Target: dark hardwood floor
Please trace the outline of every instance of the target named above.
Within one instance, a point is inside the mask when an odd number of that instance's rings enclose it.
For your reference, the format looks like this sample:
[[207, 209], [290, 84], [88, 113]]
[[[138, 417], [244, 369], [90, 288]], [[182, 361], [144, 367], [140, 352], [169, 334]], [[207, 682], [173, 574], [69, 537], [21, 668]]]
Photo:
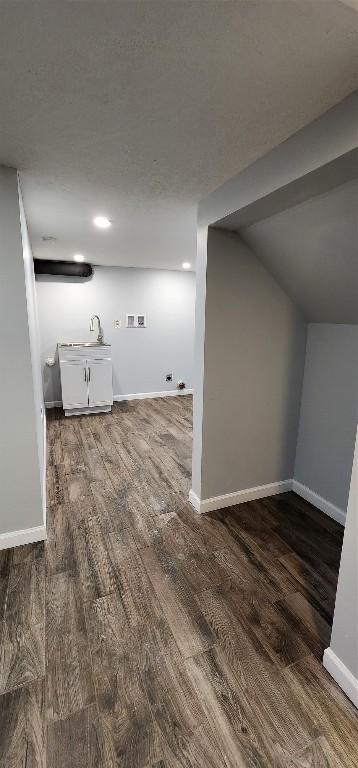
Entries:
[[59, 409], [48, 413], [48, 542], [0, 552], [0, 768], [349, 768], [358, 767], [358, 717], [355, 709], [321, 666], [322, 651], [329, 643], [342, 539], [340, 526], [291, 493], [198, 517], [187, 502], [191, 471], [191, 397], [117, 403], [111, 414], [65, 419]]

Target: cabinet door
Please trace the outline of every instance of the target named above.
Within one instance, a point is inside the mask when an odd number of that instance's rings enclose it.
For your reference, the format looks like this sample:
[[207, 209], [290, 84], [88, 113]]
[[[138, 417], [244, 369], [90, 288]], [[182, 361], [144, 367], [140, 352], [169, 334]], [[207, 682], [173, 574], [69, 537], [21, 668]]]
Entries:
[[61, 377], [62, 393], [63, 407], [66, 409], [75, 408], [88, 407], [88, 396], [87, 373], [86, 360], [80, 361], [65, 361], [61, 363]]
[[113, 401], [112, 374], [112, 364], [110, 360], [87, 360], [88, 370], [89, 402], [89, 406], [111, 405]]

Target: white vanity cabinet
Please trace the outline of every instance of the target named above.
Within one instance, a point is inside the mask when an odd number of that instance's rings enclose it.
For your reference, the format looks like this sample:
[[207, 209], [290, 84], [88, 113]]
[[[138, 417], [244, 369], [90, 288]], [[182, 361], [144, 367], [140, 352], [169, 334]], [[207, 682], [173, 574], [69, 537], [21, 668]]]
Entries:
[[58, 344], [61, 379], [62, 398], [65, 415], [76, 415], [110, 410], [113, 403], [112, 368], [111, 351], [110, 345], [100, 345]]
[[63, 360], [60, 362], [61, 382], [63, 406], [65, 410], [70, 409], [88, 407], [88, 403], [87, 368], [87, 360], [73, 359], [75, 360]]
[[88, 364], [88, 389], [89, 407], [113, 404], [112, 373], [112, 364], [110, 359], [92, 359]]

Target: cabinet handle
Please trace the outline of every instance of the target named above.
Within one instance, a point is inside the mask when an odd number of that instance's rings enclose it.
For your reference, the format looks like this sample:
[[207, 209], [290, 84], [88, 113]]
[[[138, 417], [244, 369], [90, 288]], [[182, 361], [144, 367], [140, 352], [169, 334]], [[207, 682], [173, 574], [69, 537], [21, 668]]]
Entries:
[[86, 370], [86, 367], [84, 367], [84, 379], [87, 384]]
[[88, 382], [90, 382], [91, 374], [91, 369], [89, 366], [88, 371]]

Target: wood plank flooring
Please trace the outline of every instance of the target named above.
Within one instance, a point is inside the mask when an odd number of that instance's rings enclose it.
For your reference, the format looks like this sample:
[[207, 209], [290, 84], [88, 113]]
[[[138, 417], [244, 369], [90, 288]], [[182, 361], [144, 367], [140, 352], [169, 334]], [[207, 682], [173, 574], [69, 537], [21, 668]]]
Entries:
[[58, 409], [48, 413], [48, 541], [0, 553], [0, 768], [358, 768], [358, 713], [321, 666], [322, 652], [329, 643], [342, 539], [342, 528], [292, 493], [246, 504], [198, 517], [187, 502], [191, 472], [191, 400], [190, 396], [115, 404], [111, 414], [66, 419]]

